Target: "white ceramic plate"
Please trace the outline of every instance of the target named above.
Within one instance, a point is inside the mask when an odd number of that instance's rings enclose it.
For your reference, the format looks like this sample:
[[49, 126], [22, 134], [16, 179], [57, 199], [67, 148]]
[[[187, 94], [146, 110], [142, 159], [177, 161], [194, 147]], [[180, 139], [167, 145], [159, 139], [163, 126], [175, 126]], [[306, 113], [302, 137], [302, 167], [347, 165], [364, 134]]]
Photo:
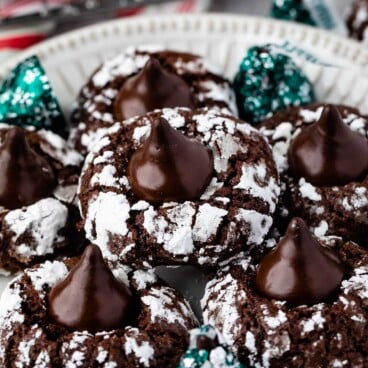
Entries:
[[[66, 114], [70, 112], [79, 90], [96, 67], [108, 56], [121, 51], [129, 45], [158, 44], [174, 49], [192, 52], [203, 55], [219, 66], [228, 77], [232, 78], [240, 61], [250, 46], [268, 43], [275, 43], [298, 54], [310, 57], [310, 52], [326, 63], [343, 66], [345, 69], [327, 68], [323, 65], [307, 63], [302, 56], [300, 62], [315, 85], [319, 99], [338, 103], [343, 102], [353, 105], [364, 110], [368, 110], [368, 81], [358, 73], [354, 74], [351, 67], [358, 69], [368, 65], [368, 52], [357, 43], [320, 30], [295, 24], [254, 17], [217, 14], [201, 14], [199, 15], [184, 15], [141, 17], [108, 22], [69, 33], [47, 41], [27, 50], [0, 66], [0, 79], [6, 75], [19, 61], [30, 55], [37, 55], [41, 60], [50, 78], [57, 95]], [[10, 278], [0, 277], [0, 293]]]

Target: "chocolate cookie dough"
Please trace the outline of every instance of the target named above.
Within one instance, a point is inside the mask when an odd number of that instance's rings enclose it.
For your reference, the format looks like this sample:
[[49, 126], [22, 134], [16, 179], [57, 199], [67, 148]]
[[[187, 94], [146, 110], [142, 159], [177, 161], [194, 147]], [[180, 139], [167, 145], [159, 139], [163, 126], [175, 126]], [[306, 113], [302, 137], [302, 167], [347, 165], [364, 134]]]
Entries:
[[[204, 267], [216, 267], [219, 263], [239, 254], [242, 250], [248, 251], [261, 245], [272, 224], [272, 217], [278, 201], [279, 189], [278, 176], [269, 146], [258, 131], [235, 117], [213, 110], [164, 109], [128, 121], [123, 125], [118, 123], [109, 129], [104, 137], [97, 142], [94, 149], [87, 157], [81, 177], [79, 191], [80, 205], [88, 239], [98, 245], [108, 261], [141, 266], [192, 264]], [[196, 152], [193, 158], [193, 148]]]
[[215, 278], [207, 284], [205, 294], [201, 302], [203, 310], [204, 322], [215, 326], [234, 349], [240, 361], [247, 366], [256, 367], [364, 367], [368, 365], [368, 344], [365, 338], [368, 332], [368, 310], [367, 306], [368, 286], [368, 251], [352, 242], [346, 242], [337, 237], [314, 238], [301, 219], [294, 219], [289, 226], [288, 232], [275, 248], [262, 259], [259, 265], [255, 265], [251, 259], [239, 260], [219, 271]]
[[276, 114], [264, 122], [260, 130], [268, 139], [272, 147], [275, 160], [278, 166], [281, 179], [280, 219], [280, 224], [289, 220], [291, 216], [301, 216], [318, 235], [338, 235], [347, 240], [352, 240], [364, 246], [368, 239], [368, 124], [366, 117], [362, 115], [355, 109], [344, 106], [314, 104], [307, 107], [290, 109]]
[[2, 295], [0, 302], [0, 365], [4, 367], [36, 367], [40, 368], [71, 367], [79, 368], [102, 367], [106, 368], [131, 367], [176, 367], [188, 343], [189, 337], [188, 330], [197, 326], [197, 321], [187, 302], [174, 289], [170, 288], [158, 279], [152, 271], [137, 270], [131, 273], [127, 268], [114, 269], [112, 273], [103, 260], [98, 247], [92, 245], [87, 248], [81, 259], [73, 258], [64, 261], [49, 261], [27, 270], [10, 283]]
[[60, 253], [68, 248], [76, 220], [79, 216], [75, 201], [78, 178], [82, 162], [82, 156], [72, 149], [68, 147], [66, 141], [54, 133], [45, 130], [35, 131], [1, 124], [0, 129], [0, 233], [0, 268], [2, 273], [15, 272], [44, 259]]
[[169, 50], [158, 47], [144, 47], [134, 48], [130, 47], [124, 52], [103, 63], [91, 77], [87, 84], [82, 88], [78, 98], [77, 107], [72, 116], [72, 130], [70, 140], [77, 149], [84, 153], [89, 151], [98, 139], [113, 123], [120, 121], [158, 109], [180, 107], [194, 108], [205, 107], [217, 107], [222, 110], [232, 113], [237, 113], [234, 93], [229, 82], [206, 60], [197, 55]]

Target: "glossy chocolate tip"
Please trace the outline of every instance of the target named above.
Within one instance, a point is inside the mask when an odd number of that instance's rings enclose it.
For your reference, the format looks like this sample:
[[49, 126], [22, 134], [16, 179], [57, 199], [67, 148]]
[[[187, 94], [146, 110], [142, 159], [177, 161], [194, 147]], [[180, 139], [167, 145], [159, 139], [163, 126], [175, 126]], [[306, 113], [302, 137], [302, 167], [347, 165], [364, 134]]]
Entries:
[[132, 155], [128, 167], [128, 177], [132, 190], [139, 199], [147, 201], [151, 203], [176, 202], [199, 199], [202, 194], [208, 185], [213, 175], [213, 157], [211, 152], [199, 142], [187, 138], [181, 133], [173, 128], [165, 119], [161, 117], [152, 122], [150, 135], [141, 148], [140, 148]]
[[[309, 182], [316, 186], [342, 186], [354, 182], [358, 182], [364, 179], [368, 174], [368, 141], [366, 137], [354, 131], [344, 122], [338, 109], [335, 105], [324, 105], [319, 121], [303, 129], [291, 143], [288, 153], [288, 157], [291, 175], [297, 179], [304, 177]], [[355, 160], [351, 157], [358, 157], [361, 159]]]
[[13, 127], [8, 131], [0, 148], [0, 205], [8, 209], [15, 209], [30, 205], [41, 199], [52, 195], [57, 183], [53, 170], [48, 161], [31, 148], [23, 128], [17, 127]]
[[300, 218], [293, 218], [289, 224], [286, 234], [279, 242], [274, 250], [267, 254], [262, 260], [258, 268], [256, 276], [256, 287], [261, 295], [271, 299], [275, 299], [285, 301], [293, 305], [312, 305], [329, 300], [339, 288], [344, 277], [345, 273], [345, 268], [334, 251], [326, 247], [322, 246], [319, 242], [309, 230], [305, 222]]
[[122, 328], [126, 326], [135, 324], [135, 317], [138, 312], [138, 302], [128, 287], [124, 284], [116, 279], [110, 269], [105, 263], [100, 249], [95, 245], [89, 245], [85, 250], [79, 261], [70, 271], [66, 278], [55, 285], [50, 291], [48, 295], [49, 306], [48, 310], [50, 318], [57, 324], [65, 327], [73, 331], [87, 331], [93, 333], [100, 331], [109, 331]]
[[124, 83], [117, 96], [114, 103], [114, 112], [117, 120], [122, 121], [135, 116], [140, 116], [157, 109], [167, 108], [184, 107], [192, 109], [196, 107], [196, 100], [190, 86], [179, 76], [163, 68], [159, 60], [154, 57], [150, 57], [145, 65], [139, 73], [131, 77]]
[[344, 124], [342, 126], [343, 129], [349, 129], [344, 122], [338, 109], [335, 105], [329, 104], [324, 105], [321, 115], [317, 123], [318, 128], [320, 129], [321, 133], [326, 135], [333, 136], [338, 129], [340, 124]]

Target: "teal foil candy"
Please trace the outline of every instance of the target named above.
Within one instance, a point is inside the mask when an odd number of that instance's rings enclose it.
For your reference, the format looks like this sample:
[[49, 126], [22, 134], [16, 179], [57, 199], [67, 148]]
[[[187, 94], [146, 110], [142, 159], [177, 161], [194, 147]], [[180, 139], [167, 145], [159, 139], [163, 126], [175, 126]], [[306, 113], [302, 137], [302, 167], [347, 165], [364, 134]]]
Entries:
[[315, 97], [312, 84], [300, 69], [294, 62], [292, 58], [273, 49], [270, 45], [260, 47], [256, 46], [249, 49], [246, 55], [240, 65], [234, 81], [234, 85], [240, 116], [245, 120], [251, 123], [256, 124], [278, 111], [283, 110], [289, 107], [306, 105], [315, 101]]
[[303, 0], [273, 0], [270, 15], [274, 18], [285, 20], [293, 21], [315, 26], [316, 24], [307, 8], [303, 4]]
[[0, 121], [12, 125], [16, 125], [22, 127], [27, 127], [32, 126], [38, 130], [43, 129], [50, 130], [66, 138], [68, 134], [67, 125], [58, 102], [43, 68], [35, 55], [18, 64], [0, 86]]
[[[178, 368], [245, 368], [241, 363], [240, 364], [230, 349], [222, 340], [223, 340], [219, 333], [211, 326], [205, 325], [190, 332], [190, 345], [188, 349], [181, 358]], [[205, 349], [197, 349], [197, 337], [204, 336], [212, 340], [217, 340], [219, 342], [218, 346], [209, 351]]]

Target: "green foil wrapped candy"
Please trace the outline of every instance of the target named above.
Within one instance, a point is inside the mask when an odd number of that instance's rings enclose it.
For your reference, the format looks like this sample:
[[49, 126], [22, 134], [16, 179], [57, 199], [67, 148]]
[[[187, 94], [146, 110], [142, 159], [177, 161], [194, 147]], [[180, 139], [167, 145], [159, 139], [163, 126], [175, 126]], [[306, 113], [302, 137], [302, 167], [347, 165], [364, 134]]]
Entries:
[[212, 326], [204, 325], [199, 328], [193, 329], [190, 333], [190, 344], [188, 349], [181, 358], [178, 368], [245, 368], [236, 358], [224, 341], [221, 335]]
[[240, 65], [234, 81], [234, 85], [240, 116], [245, 120], [251, 123], [256, 124], [260, 122], [274, 113], [289, 107], [306, 105], [315, 101], [315, 97], [312, 85], [308, 79], [301, 70], [290, 57], [273, 49], [269, 44], [265, 46], [258, 46], [250, 48], [242, 61]]
[[20, 126], [25, 128], [31, 126], [37, 129], [43, 129], [50, 130], [64, 137], [68, 136], [68, 128], [58, 102], [43, 68], [35, 55], [18, 64], [10, 73], [0, 86], [0, 121], [12, 125]]
[[304, 5], [302, 0], [273, 0], [270, 15], [274, 18], [285, 20], [293, 21], [315, 26], [316, 24], [307, 8]]

